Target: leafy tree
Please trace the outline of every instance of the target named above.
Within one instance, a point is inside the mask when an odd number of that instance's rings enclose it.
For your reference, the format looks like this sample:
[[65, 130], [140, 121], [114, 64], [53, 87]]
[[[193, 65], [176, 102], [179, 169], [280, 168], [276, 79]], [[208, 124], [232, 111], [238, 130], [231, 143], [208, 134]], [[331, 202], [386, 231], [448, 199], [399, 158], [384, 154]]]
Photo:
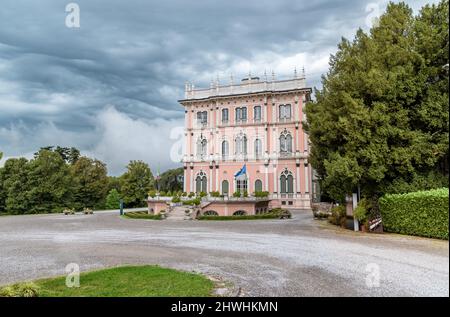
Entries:
[[159, 189], [165, 191], [178, 191], [183, 189], [183, 182], [179, 180], [181, 179], [179, 178], [183, 176], [184, 171], [182, 167], [175, 169], [171, 169], [166, 171], [160, 175], [160, 179], [157, 181], [159, 186]]
[[121, 193], [120, 181], [120, 177], [110, 176], [108, 176], [108, 192], [109, 192], [113, 189], [117, 190], [117, 192]]
[[448, 0], [436, 5], [424, 7], [418, 17], [414, 17], [410, 8], [404, 3], [390, 3], [385, 14], [380, 18], [379, 25], [371, 29], [369, 35], [358, 29], [353, 43], [343, 38], [337, 52], [330, 60], [330, 71], [322, 78], [323, 88], [315, 91], [316, 101], [306, 104], [307, 121], [304, 125], [312, 144], [309, 160], [317, 172], [323, 189], [332, 197], [339, 200], [359, 186], [365, 195], [374, 196], [392, 189], [394, 185], [405, 188], [405, 184], [421, 184], [416, 180], [438, 175], [437, 183], [441, 186], [448, 183], [448, 129], [449, 125], [448, 84], [448, 74], [443, 66], [448, 63]]
[[115, 189], [111, 189], [108, 194], [106, 198], [106, 199], [105, 207], [108, 209], [117, 209], [119, 208], [120, 200], [120, 196], [119, 192]]
[[24, 158], [11, 158], [6, 161], [3, 168], [0, 169], [0, 211], [16, 214], [24, 213], [29, 211], [29, 202], [27, 198], [28, 180], [29, 171], [28, 166], [28, 160]]
[[145, 162], [141, 161], [131, 161], [127, 166], [127, 171], [122, 175], [120, 180], [122, 197], [124, 201], [128, 207], [133, 207], [142, 206], [144, 200], [147, 196], [148, 191], [153, 188], [154, 181], [152, 173], [149, 167]]
[[73, 181], [73, 190], [74, 208], [81, 209], [85, 207], [101, 207], [104, 203], [105, 197], [108, 191], [108, 181], [106, 165], [101, 161], [84, 157], [80, 157], [71, 167], [71, 174]]
[[[29, 211], [25, 210], [26, 213], [53, 212], [59, 211], [65, 206], [70, 203], [72, 190], [71, 191], [72, 181], [69, 169], [62, 157], [58, 153], [47, 150], [40, 150], [35, 159], [31, 160], [23, 169], [28, 171], [28, 180], [25, 184], [27, 189], [26, 198], [29, 205]], [[8, 195], [8, 199], [13, 199], [16, 201], [22, 199], [20, 196]], [[8, 209], [12, 209], [10, 205], [7, 199], [7, 205]]]

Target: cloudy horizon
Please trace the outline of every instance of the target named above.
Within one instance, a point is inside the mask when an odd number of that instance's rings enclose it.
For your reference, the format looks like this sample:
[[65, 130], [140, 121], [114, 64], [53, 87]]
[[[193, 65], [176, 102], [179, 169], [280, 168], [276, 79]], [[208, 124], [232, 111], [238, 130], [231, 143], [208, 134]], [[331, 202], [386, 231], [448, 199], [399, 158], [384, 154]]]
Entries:
[[[155, 171], [159, 164], [162, 170], [182, 165], [171, 159], [170, 152], [179, 139], [184, 122], [184, 111], [177, 101], [183, 97], [185, 80], [193, 81], [197, 87], [209, 87], [209, 82], [218, 77], [222, 83], [227, 83], [231, 73], [237, 81], [250, 73], [257, 75], [274, 71], [278, 79], [292, 77], [295, 68], [300, 71], [305, 66], [308, 87], [320, 87], [320, 77], [327, 71], [330, 54], [334, 54], [341, 37], [352, 38], [358, 28], [369, 29], [367, 17], [384, 11], [388, 1], [331, 1], [259, 0], [231, 2], [167, 0], [163, 2], [131, 0], [127, 1], [53, 1], [5, 0], [0, 5], [0, 149], [4, 154], [0, 167], [7, 158], [22, 156], [29, 158], [41, 147], [55, 145], [80, 148], [82, 154], [105, 161], [110, 175], [121, 174], [130, 160], [144, 160]], [[80, 8], [80, 28], [68, 28], [65, 23], [66, 17], [65, 6], [71, 2], [77, 3]], [[406, 1], [417, 12], [424, 4], [438, 1]]]

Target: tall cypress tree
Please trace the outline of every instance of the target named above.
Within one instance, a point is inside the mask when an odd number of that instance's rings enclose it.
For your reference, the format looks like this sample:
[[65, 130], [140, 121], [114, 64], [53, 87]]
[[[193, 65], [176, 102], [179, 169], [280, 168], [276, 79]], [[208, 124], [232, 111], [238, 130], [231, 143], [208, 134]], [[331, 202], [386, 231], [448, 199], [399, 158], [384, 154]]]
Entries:
[[360, 29], [352, 42], [342, 39], [337, 52], [330, 60], [330, 71], [322, 78], [323, 88], [316, 91], [316, 100], [305, 107], [308, 122], [304, 124], [312, 144], [310, 160], [318, 174], [323, 188], [333, 199], [342, 200], [345, 194], [353, 192], [358, 185], [366, 195], [373, 196], [388, 192], [406, 191], [441, 186], [448, 182], [448, 134], [448, 73], [444, 70], [448, 61], [448, 1], [443, 1], [437, 6], [428, 6], [422, 9], [418, 17], [414, 17], [410, 8], [405, 3], [389, 4], [378, 25], [367, 34]]

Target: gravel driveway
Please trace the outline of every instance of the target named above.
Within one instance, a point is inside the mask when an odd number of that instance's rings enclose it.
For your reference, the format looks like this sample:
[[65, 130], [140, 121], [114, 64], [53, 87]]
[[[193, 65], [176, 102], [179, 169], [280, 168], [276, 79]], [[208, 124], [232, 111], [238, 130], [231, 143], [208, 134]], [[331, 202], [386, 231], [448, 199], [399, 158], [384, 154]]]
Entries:
[[65, 266], [70, 263], [78, 263], [82, 271], [124, 264], [155, 264], [222, 277], [241, 289], [241, 294], [248, 296], [449, 296], [449, 242], [389, 234], [382, 235], [358, 233], [338, 228], [321, 221], [313, 220], [311, 213], [295, 213], [292, 220], [229, 221], [181, 221], [177, 222], [121, 219], [116, 213], [105, 212], [92, 215], [40, 215], [0, 217], [0, 284], [64, 274]]

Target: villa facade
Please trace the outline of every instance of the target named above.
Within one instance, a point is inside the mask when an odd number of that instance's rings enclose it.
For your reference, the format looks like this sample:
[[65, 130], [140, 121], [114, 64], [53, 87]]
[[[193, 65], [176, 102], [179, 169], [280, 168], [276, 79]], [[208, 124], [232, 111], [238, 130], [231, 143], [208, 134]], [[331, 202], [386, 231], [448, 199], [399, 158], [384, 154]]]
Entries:
[[234, 83], [232, 77], [229, 84], [221, 85], [218, 80], [212, 82], [209, 88], [195, 88], [193, 84], [185, 83], [185, 98], [179, 101], [185, 109], [185, 154], [183, 158], [184, 172], [184, 192], [217, 192], [225, 196], [231, 196], [238, 191], [243, 195], [253, 196], [257, 192], [269, 192], [270, 207], [280, 207], [304, 209], [310, 208], [311, 168], [308, 162], [308, 135], [303, 131], [302, 122], [305, 118], [303, 108], [311, 93], [311, 88], [306, 87], [304, 72], [298, 77], [296, 71], [292, 79], [276, 80], [273, 74], [271, 79], [254, 77], [249, 76], [238, 83]]

